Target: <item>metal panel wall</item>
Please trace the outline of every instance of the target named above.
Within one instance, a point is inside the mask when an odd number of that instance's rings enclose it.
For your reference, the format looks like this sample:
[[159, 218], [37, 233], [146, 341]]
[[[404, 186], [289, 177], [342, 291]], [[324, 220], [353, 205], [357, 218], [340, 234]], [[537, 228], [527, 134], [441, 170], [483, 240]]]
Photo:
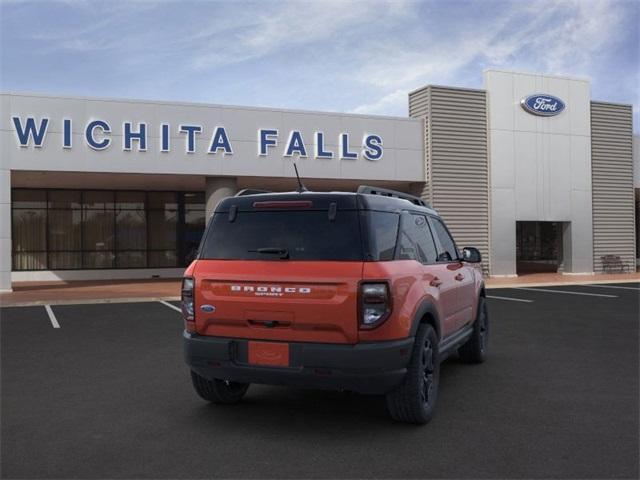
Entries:
[[635, 235], [632, 140], [632, 106], [600, 102], [591, 102], [591, 129], [593, 204], [593, 227], [594, 271], [602, 272], [601, 256], [606, 255], [619, 255], [634, 271], [635, 263]]
[[480, 90], [433, 86], [428, 86], [409, 94], [409, 113], [411, 117], [425, 117], [425, 168], [426, 180], [423, 196], [442, 215], [459, 246], [474, 246], [480, 249], [483, 256], [485, 269], [489, 268], [489, 199], [488, 176], [488, 145], [486, 91]]

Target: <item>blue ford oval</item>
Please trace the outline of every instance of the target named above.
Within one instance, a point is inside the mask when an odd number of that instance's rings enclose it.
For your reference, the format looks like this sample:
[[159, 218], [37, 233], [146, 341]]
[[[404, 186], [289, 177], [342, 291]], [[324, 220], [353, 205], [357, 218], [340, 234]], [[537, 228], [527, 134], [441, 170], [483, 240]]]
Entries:
[[521, 100], [521, 106], [528, 112], [535, 115], [544, 116], [552, 116], [557, 115], [566, 109], [566, 104], [559, 98], [552, 95], [542, 94], [535, 94], [526, 97]]

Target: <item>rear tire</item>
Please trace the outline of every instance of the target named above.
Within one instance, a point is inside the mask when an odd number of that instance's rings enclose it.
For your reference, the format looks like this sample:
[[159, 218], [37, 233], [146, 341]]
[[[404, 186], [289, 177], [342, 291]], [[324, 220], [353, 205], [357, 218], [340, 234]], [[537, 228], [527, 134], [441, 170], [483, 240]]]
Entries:
[[394, 390], [386, 395], [387, 408], [391, 417], [397, 421], [416, 424], [425, 424], [430, 421], [434, 414], [438, 391], [439, 375], [438, 338], [432, 326], [427, 324], [421, 324], [416, 335], [412, 353], [406, 376], [402, 384]]
[[220, 404], [235, 404], [239, 402], [245, 394], [249, 387], [250, 383], [245, 383], [231, 382], [217, 379], [209, 380], [192, 371], [191, 376], [193, 386], [198, 395], [202, 398], [213, 403]]
[[485, 297], [480, 297], [478, 305], [478, 310], [476, 320], [474, 323], [473, 332], [467, 342], [458, 349], [458, 353], [462, 361], [466, 363], [472, 363], [476, 364], [484, 362], [486, 355], [489, 337], [489, 320]]

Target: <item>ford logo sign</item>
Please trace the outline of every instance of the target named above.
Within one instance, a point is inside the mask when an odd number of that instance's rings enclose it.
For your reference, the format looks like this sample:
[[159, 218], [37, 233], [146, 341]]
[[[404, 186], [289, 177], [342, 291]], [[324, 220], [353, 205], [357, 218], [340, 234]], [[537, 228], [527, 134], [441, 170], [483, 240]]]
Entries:
[[566, 104], [559, 98], [551, 95], [543, 94], [535, 94], [526, 97], [521, 100], [521, 105], [523, 109], [532, 114], [542, 116], [552, 116], [560, 114], [566, 107]]
[[205, 304], [200, 307], [202, 311], [208, 313], [212, 313], [216, 310], [214, 306], [212, 305]]

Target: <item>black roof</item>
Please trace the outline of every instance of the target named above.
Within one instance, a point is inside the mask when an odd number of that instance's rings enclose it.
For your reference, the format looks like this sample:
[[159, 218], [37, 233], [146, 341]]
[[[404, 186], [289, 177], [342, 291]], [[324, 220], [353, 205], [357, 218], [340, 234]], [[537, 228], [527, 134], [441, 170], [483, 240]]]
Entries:
[[[256, 211], [255, 202], [273, 202], [308, 201], [312, 203], [307, 209], [314, 210], [329, 210], [330, 204], [335, 203], [338, 210], [370, 210], [395, 212], [412, 211], [437, 215], [436, 211], [426, 206], [418, 205], [409, 199], [366, 193], [340, 192], [307, 192], [291, 192], [246, 194], [226, 198], [217, 205], [215, 212], [229, 212], [232, 208], [238, 211]], [[282, 205], [281, 210], [290, 210], [291, 206]], [[278, 206], [270, 206], [269, 210], [279, 210]]]

